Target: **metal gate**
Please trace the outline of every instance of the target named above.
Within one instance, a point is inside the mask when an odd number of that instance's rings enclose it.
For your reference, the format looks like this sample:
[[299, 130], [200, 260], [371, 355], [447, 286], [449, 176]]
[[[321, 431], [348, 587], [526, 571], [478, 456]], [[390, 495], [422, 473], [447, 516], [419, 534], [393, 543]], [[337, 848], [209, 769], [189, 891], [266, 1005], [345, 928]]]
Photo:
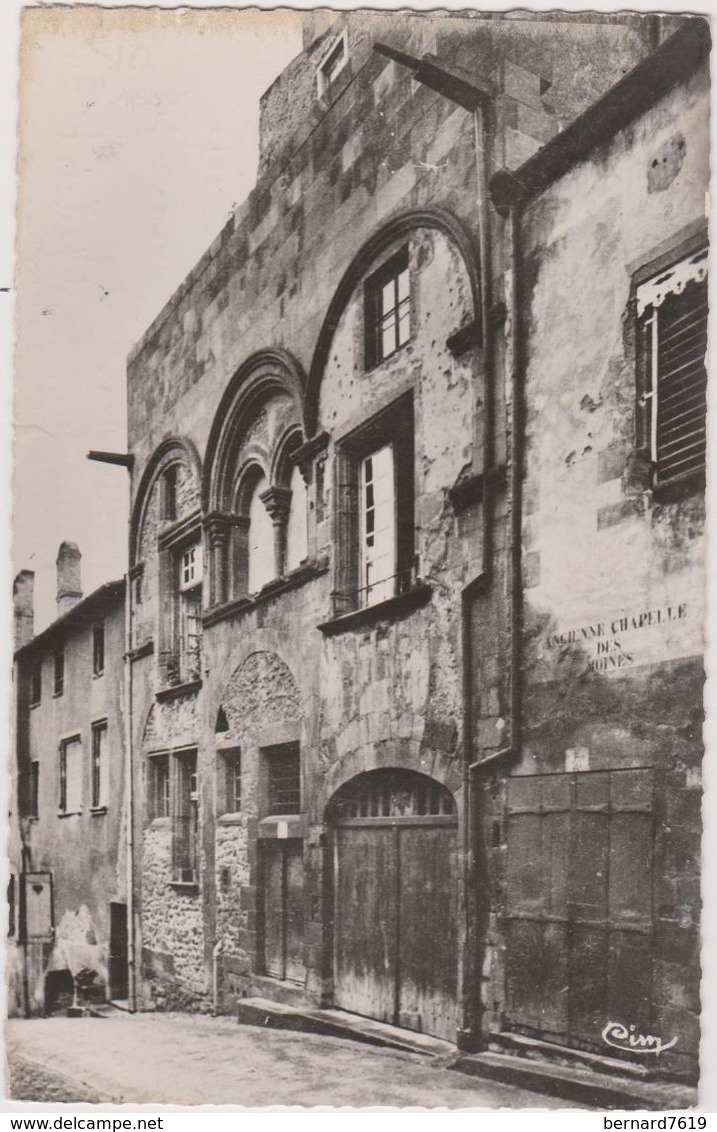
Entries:
[[607, 1052], [601, 1034], [608, 1021], [634, 1024], [644, 1033], [650, 1033], [653, 822], [653, 780], [650, 768], [618, 771], [515, 777], [508, 782], [507, 823], [506, 1023], [508, 1029], [573, 1047]]
[[422, 775], [408, 771], [382, 770], [358, 776], [338, 793], [331, 810], [334, 829], [334, 999], [337, 1006], [364, 1015], [455, 1041], [456, 1030], [457, 945], [456, 936], [458, 879], [457, 856], [457, 822], [452, 795], [442, 785]]

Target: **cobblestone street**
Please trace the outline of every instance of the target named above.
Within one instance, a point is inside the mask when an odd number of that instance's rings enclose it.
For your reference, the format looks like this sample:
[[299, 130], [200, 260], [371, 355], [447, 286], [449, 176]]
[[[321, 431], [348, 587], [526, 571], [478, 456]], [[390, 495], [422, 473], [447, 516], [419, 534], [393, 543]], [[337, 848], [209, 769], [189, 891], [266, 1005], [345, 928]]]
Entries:
[[236, 1024], [232, 1019], [163, 1014], [77, 1019], [52, 1018], [8, 1023], [7, 1044], [10, 1070], [7, 1088], [13, 1099], [27, 1101], [149, 1104], [153, 1103], [239, 1105], [257, 1107], [273, 1105], [398, 1106], [465, 1108], [557, 1109], [571, 1107], [553, 1098], [463, 1075], [422, 1056], [371, 1047], [329, 1037], [274, 1031]]

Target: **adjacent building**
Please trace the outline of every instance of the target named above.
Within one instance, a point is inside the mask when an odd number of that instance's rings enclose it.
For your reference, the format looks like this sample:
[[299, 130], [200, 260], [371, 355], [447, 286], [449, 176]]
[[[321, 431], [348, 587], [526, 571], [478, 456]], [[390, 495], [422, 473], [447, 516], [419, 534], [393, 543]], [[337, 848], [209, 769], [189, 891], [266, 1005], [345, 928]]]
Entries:
[[127, 998], [127, 921], [124, 705], [125, 581], [109, 582], [83, 599], [80, 576], [80, 552], [74, 543], [62, 543], [57, 558], [57, 620], [33, 637], [33, 573], [25, 570], [15, 579], [15, 666], [16, 760], [12, 770], [13, 783], [10, 840], [10, 937], [8, 951], [8, 1006], [11, 1013], [29, 1016], [72, 1006]]

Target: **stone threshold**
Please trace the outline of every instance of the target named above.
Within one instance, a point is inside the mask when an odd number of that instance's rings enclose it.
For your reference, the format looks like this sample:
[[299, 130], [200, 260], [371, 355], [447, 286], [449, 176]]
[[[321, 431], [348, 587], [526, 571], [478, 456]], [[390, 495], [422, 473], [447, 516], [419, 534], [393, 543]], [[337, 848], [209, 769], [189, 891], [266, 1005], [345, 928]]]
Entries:
[[320, 1009], [295, 1006], [258, 997], [241, 999], [237, 1006], [237, 1020], [242, 1024], [336, 1037], [390, 1049], [427, 1056], [442, 1067], [565, 1100], [567, 1104], [580, 1104], [597, 1110], [610, 1109], [681, 1112], [695, 1107], [698, 1102], [697, 1089], [682, 1084], [639, 1080], [634, 1077], [617, 1075], [579, 1065], [573, 1066], [510, 1053], [488, 1051], [471, 1054], [460, 1053], [450, 1042], [333, 1008]]
[[375, 1046], [451, 1060], [455, 1057], [455, 1047], [446, 1041], [332, 1008], [323, 1009], [300, 1007], [257, 997], [240, 999], [237, 1005], [237, 1018], [239, 1023], [277, 1029], [316, 1034], [341, 1038]]

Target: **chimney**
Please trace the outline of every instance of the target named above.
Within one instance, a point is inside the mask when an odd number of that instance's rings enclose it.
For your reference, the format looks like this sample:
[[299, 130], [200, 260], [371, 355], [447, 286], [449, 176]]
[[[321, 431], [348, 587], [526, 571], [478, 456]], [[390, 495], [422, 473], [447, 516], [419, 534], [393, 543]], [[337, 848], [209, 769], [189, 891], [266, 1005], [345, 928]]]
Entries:
[[57, 570], [57, 605], [58, 617], [62, 616], [74, 607], [82, 597], [80, 573], [81, 554], [77, 544], [69, 542], [63, 542], [60, 546], [56, 560]]
[[34, 572], [30, 570], [23, 570], [15, 578], [13, 588], [14, 620], [14, 644], [16, 650], [29, 642], [34, 637]]

